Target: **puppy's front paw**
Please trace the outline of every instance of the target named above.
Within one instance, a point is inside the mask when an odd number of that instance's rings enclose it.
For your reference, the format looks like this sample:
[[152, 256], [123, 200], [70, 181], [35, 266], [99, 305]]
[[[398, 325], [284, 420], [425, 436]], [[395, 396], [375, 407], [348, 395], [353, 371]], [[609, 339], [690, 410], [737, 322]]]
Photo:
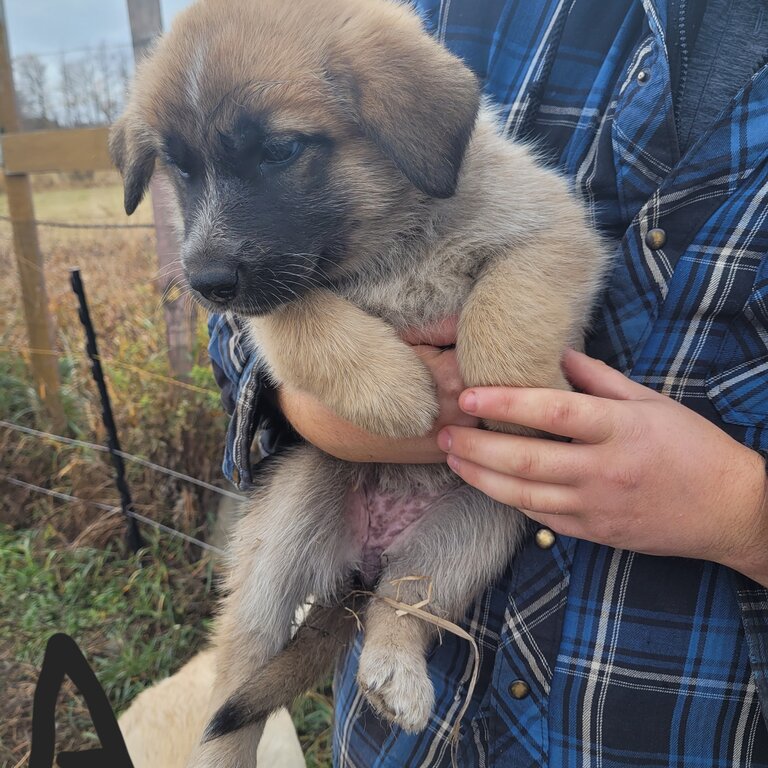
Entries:
[[363, 646], [358, 673], [358, 682], [372, 707], [381, 715], [412, 734], [426, 729], [434, 703], [434, 690], [428, 675], [426, 662], [423, 654], [389, 645], [378, 644], [373, 647]]
[[437, 417], [439, 409], [433, 381], [428, 369], [417, 359], [409, 359], [404, 357], [397, 367], [377, 370], [373, 367], [353, 378], [346, 388], [351, 394], [327, 404], [339, 415], [370, 433], [394, 439], [424, 436], [430, 431]]

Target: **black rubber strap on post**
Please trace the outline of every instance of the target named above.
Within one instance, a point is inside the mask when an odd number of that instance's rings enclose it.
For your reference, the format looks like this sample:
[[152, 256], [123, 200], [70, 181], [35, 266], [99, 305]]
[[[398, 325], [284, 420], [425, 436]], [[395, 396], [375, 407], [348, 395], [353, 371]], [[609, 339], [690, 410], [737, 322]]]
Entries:
[[71, 286], [79, 301], [79, 316], [86, 332], [86, 351], [91, 362], [93, 377], [99, 391], [102, 408], [102, 419], [107, 433], [109, 450], [116, 473], [116, 483], [121, 499], [121, 507], [126, 519], [128, 544], [134, 553], [143, 547], [143, 542], [136, 519], [131, 516], [133, 509], [132, 499], [125, 475], [125, 469], [123, 459], [117, 452], [121, 450], [108, 392], [99, 356], [96, 337], [89, 311], [84, 288], [79, 270], [71, 270]]

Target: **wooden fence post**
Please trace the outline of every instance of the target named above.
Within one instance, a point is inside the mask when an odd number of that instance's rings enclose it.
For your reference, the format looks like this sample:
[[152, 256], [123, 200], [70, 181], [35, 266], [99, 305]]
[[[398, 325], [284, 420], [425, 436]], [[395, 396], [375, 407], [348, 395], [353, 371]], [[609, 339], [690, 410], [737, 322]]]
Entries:
[[[160, 278], [160, 289], [164, 298], [164, 310], [170, 367], [173, 375], [184, 378], [190, 372], [192, 365], [192, 350], [194, 342], [194, 311], [190, 309], [178, 278], [178, 262], [180, 247], [176, 234], [168, 219], [171, 191], [157, 179], [153, 179], [150, 189], [155, 222]], [[153, 41], [162, 31], [162, 18], [159, 0], [127, 0], [135, 60], [137, 64], [145, 54]]]
[[[26, 174], [6, 175], [6, 187], [13, 232], [14, 248], [19, 276], [31, 358], [31, 367], [36, 389], [57, 430], [62, 431], [67, 424], [61, 399], [58, 357], [55, 347], [55, 328], [50, 313], [45, 282], [43, 258], [39, 247], [30, 182]], [[0, 130], [4, 133], [16, 133], [20, 130], [7, 30], [4, 0], [0, 0]]]

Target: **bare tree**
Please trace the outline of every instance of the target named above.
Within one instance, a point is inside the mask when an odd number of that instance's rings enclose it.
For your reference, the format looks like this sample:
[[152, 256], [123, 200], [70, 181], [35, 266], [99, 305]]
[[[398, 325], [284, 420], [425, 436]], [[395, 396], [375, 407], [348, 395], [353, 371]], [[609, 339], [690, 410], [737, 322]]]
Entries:
[[26, 54], [17, 58], [15, 63], [16, 85], [20, 98], [22, 111], [25, 118], [47, 123], [50, 118], [50, 104], [49, 85], [47, 77], [47, 66], [36, 54]]
[[94, 83], [94, 103], [98, 104], [98, 109], [100, 113], [100, 119], [108, 123], [113, 122], [117, 117], [120, 105], [118, 100], [119, 92], [119, 85], [117, 81], [117, 65], [114, 54], [107, 48], [106, 43], [102, 42], [97, 50], [94, 60], [94, 68], [96, 76]]
[[116, 52], [117, 64], [116, 76], [120, 87], [121, 100], [124, 105], [133, 72], [133, 57], [128, 51], [121, 49]]
[[58, 85], [64, 124], [69, 127], [74, 127], [81, 124], [82, 120], [81, 113], [81, 97], [78, 92], [77, 85], [77, 75], [72, 62], [67, 59], [66, 55], [62, 54], [59, 61], [59, 74]]
[[97, 80], [96, 67], [92, 56], [84, 56], [73, 60], [69, 63], [70, 71], [74, 85], [74, 92], [77, 102], [80, 125], [96, 125], [102, 123], [101, 112], [101, 103], [100, 86]]
[[45, 128], [56, 124], [74, 127], [110, 124], [116, 119], [122, 108], [132, 71], [132, 59], [128, 50], [110, 48], [103, 42], [95, 49], [77, 54], [62, 52], [53, 68], [53, 75], [49, 77], [48, 68], [38, 55], [30, 54], [18, 57], [15, 63], [15, 72], [20, 104], [27, 128]]

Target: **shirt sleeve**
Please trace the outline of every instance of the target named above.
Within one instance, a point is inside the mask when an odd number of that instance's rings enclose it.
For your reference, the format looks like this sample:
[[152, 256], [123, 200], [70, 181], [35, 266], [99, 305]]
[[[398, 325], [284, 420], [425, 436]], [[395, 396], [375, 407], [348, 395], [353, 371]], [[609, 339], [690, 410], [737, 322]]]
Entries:
[[298, 438], [278, 408], [275, 389], [270, 382], [258, 353], [244, 345], [244, 327], [237, 317], [230, 315], [211, 315], [208, 323], [209, 337], [208, 351], [215, 379], [221, 391], [222, 404], [230, 419], [226, 437], [222, 468], [225, 476], [240, 490], [245, 491], [253, 487], [254, 467], [264, 459], [297, 442]]

